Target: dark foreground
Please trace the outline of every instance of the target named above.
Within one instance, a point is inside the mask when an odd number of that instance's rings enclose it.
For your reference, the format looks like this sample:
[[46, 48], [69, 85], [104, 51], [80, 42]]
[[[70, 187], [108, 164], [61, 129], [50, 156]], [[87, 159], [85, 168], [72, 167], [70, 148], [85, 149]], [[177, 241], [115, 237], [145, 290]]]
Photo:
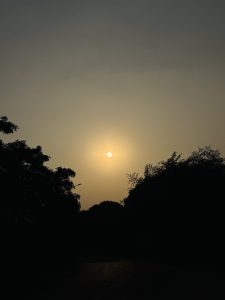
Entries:
[[35, 300], [44, 299], [83, 300], [96, 300], [105, 299], [109, 300], [156, 299], [225, 299], [225, 273], [217, 271], [188, 270], [153, 263], [144, 261], [116, 261], [112, 262], [84, 262], [79, 264], [77, 270], [74, 274], [68, 273], [42, 282], [43, 285], [34, 286], [27, 296], [21, 298]]

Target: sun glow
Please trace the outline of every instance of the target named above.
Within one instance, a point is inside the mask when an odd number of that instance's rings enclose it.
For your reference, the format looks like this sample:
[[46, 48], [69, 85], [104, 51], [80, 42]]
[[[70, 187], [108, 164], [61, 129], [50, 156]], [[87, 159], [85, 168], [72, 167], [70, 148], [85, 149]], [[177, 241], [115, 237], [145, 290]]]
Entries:
[[113, 134], [111, 133], [109, 138], [109, 133], [101, 134], [97, 132], [89, 139], [87, 139], [88, 143], [86, 144], [85, 157], [87, 164], [87, 168], [91, 168], [95, 174], [95, 176], [101, 174], [104, 176], [114, 176], [120, 174], [124, 176], [129, 170], [133, 155], [132, 148], [133, 150], [132, 144], [125, 138], [119, 134]]
[[113, 155], [112, 152], [111, 153], [110, 151], [106, 153], [106, 155], [108, 158], [112, 158]]

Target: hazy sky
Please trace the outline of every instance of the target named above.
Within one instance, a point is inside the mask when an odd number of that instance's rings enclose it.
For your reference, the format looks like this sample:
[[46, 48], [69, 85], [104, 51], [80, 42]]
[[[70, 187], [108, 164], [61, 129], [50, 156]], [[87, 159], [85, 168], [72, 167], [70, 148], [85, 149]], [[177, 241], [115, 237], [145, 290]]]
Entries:
[[[82, 208], [86, 208], [95, 203], [105, 200], [122, 200], [127, 194], [127, 182], [126, 173], [141, 172], [146, 163], [155, 163], [169, 157], [174, 150], [188, 155], [199, 146], [210, 145], [225, 154], [225, 1], [215, 0], [153, 0], [88, 1], [48, 0], [0, 0], [0, 115], [6, 115], [21, 128], [13, 138], [25, 139], [30, 146], [41, 145], [45, 154], [51, 155], [50, 167], [54, 168], [58, 166], [70, 167], [77, 172], [75, 183], [83, 183], [76, 189], [81, 196]], [[108, 151], [112, 151], [114, 157], [110, 160], [104, 155]]]

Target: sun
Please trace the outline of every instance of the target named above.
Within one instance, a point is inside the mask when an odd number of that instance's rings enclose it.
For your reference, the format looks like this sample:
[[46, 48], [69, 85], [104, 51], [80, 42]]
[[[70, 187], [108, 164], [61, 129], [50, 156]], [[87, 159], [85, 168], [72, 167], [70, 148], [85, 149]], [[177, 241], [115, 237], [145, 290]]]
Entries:
[[110, 151], [106, 153], [107, 158], [112, 158], [113, 155], [112, 152], [110, 152]]

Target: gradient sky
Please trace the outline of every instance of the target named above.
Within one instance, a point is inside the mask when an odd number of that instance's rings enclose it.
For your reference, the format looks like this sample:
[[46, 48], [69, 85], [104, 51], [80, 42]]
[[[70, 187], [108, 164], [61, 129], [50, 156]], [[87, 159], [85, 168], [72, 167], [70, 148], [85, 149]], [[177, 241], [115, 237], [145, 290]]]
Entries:
[[[77, 172], [75, 183], [83, 183], [76, 190], [81, 196], [81, 204], [83, 209], [103, 200], [111, 200], [120, 201], [126, 196], [128, 187], [126, 173], [137, 172], [142, 173], [145, 163], [155, 163], [169, 157], [174, 150], [188, 155], [199, 146], [210, 145], [225, 154], [225, 1], [213, 0], [156, 0], [152, 1], [136, 0], [105, 1], [95, 0], [64, 1], [51, 0], [0, 0], [0, 114], [5, 115], [20, 127], [20, 131], [11, 138], [25, 139], [30, 146], [42, 145], [44, 153], [51, 156], [50, 166], [54, 168], [58, 166], [70, 167]], [[104, 155], [108, 151], [113, 151], [113, 158], [109, 159]]]

